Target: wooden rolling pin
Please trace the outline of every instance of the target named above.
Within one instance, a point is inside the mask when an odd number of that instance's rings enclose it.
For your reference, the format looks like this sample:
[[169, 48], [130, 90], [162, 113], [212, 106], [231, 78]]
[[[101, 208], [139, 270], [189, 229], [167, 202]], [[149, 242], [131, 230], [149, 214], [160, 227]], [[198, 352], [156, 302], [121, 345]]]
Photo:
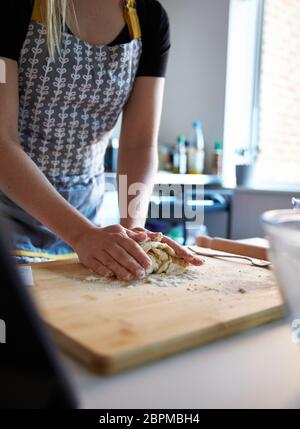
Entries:
[[201, 236], [197, 238], [196, 242], [198, 246], [228, 253], [245, 256], [268, 261], [270, 260], [268, 253], [268, 248], [266, 248], [249, 244], [246, 244], [230, 240], [218, 238], [212, 238], [205, 236]]

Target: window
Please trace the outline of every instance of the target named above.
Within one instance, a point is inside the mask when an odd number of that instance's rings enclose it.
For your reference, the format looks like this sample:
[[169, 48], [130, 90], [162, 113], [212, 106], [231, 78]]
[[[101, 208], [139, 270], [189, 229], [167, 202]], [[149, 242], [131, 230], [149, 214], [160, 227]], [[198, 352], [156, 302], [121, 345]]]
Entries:
[[263, 0], [231, 0], [230, 5], [228, 44], [226, 91], [225, 120], [224, 141], [224, 182], [225, 186], [235, 186], [235, 170], [236, 158], [235, 154], [238, 149], [248, 149], [255, 145], [255, 138], [257, 141], [258, 115], [258, 105], [259, 93], [258, 89], [260, 61], [261, 28], [263, 5]]
[[280, 184], [300, 184], [300, 24], [300, 0], [231, 0], [230, 22], [228, 46], [228, 55], [225, 126], [225, 133], [224, 137], [225, 147], [224, 161], [225, 183], [232, 186], [234, 181], [235, 149], [243, 147], [254, 148], [258, 146], [260, 151], [257, 159], [254, 180], [254, 184], [265, 186]]
[[265, 0], [260, 87], [260, 106], [259, 139], [260, 153], [257, 164], [257, 178], [265, 182], [292, 184], [300, 184], [300, 0]]

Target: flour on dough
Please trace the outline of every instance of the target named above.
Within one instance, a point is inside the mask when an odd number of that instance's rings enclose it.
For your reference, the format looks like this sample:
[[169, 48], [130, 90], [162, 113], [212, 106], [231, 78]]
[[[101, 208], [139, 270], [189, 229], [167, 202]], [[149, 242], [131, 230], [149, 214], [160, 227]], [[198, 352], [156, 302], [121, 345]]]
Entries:
[[155, 274], [167, 274], [174, 275], [183, 273], [189, 265], [189, 263], [183, 259], [178, 257], [173, 249], [167, 244], [161, 241], [163, 236], [158, 234], [158, 235], [155, 241], [148, 240], [142, 243], [141, 242], [141, 246], [151, 260], [152, 264], [146, 271], [146, 275]]

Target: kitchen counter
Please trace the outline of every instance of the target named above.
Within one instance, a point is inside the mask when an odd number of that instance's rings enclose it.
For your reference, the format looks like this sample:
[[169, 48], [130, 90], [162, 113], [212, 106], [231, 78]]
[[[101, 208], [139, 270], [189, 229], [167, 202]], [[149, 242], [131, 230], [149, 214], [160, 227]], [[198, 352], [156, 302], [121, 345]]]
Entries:
[[[300, 408], [300, 345], [293, 342], [290, 328], [286, 320], [270, 323], [234, 336], [208, 344], [114, 376], [106, 377], [93, 374], [71, 359], [63, 355], [63, 361], [73, 383], [82, 408], [155, 408], [256, 408]], [[267, 242], [255, 237], [241, 242], [265, 246]]]
[[64, 356], [63, 361], [74, 385], [82, 408], [192, 408], [300, 408], [300, 346], [293, 343], [291, 339], [291, 332], [288, 325], [281, 321], [257, 328], [242, 334], [195, 349], [112, 377], [105, 377], [92, 374], [75, 362]]

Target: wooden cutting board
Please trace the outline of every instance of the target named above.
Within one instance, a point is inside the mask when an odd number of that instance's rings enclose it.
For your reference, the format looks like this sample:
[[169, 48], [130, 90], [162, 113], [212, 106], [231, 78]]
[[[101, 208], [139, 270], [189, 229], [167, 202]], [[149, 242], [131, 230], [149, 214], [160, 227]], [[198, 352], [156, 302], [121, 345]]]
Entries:
[[103, 279], [95, 282], [90, 278], [91, 274], [79, 262], [38, 264], [33, 267], [35, 286], [33, 293], [43, 317], [52, 330], [54, 338], [63, 349], [93, 370], [102, 373], [112, 373], [206, 343], [282, 317], [283, 313], [282, 300], [271, 270], [264, 268], [256, 268], [243, 261], [207, 258], [204, 267], [192, 267], [184, 278], [172, 277], [167, 282], [150, 284], [145, 283], [133, 284], [109, 283]]

